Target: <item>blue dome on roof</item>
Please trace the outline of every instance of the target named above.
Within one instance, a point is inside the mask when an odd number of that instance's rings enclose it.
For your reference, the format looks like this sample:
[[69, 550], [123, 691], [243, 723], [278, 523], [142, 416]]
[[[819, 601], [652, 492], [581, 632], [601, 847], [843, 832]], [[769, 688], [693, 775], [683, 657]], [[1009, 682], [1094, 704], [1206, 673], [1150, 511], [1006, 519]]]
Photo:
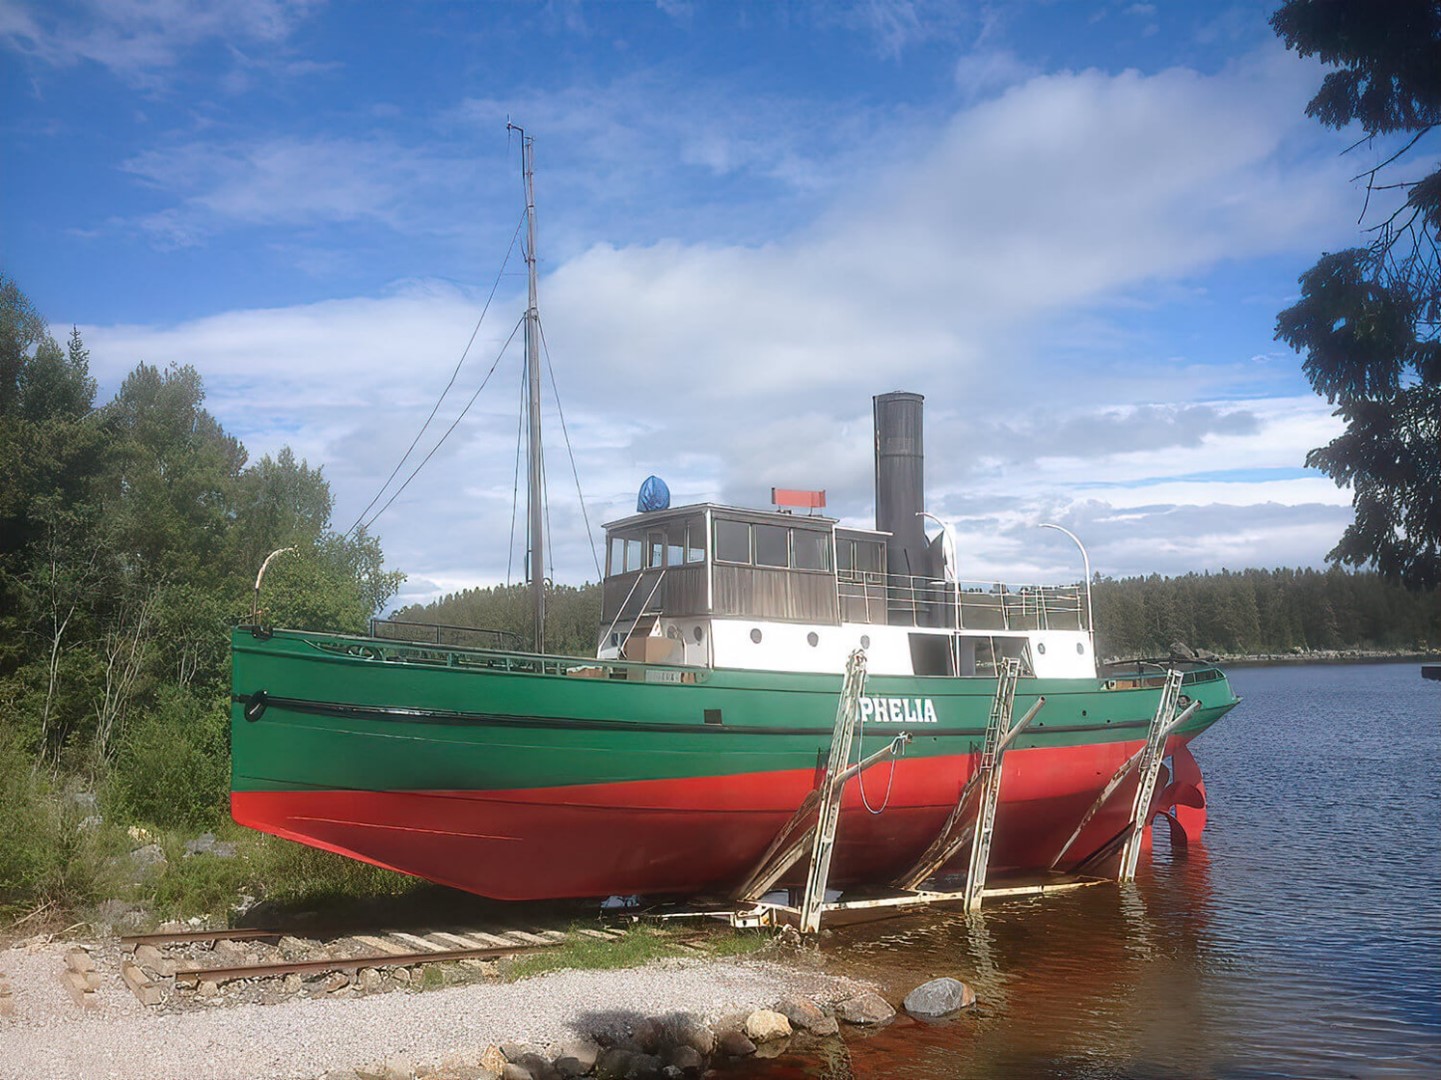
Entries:
[[637, 501], [637, 512], [650, 512], [664, 510], [670, 508], [670, 493], [667, 484], [657, 476], [651, 475], [641, 484]]

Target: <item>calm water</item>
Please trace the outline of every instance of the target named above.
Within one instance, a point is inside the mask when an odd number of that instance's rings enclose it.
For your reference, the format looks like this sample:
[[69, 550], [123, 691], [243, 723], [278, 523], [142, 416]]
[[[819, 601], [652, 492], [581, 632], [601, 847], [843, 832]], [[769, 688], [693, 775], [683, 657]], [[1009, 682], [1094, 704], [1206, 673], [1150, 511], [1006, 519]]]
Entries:
[[1158, 842], [1154, 863], [1133, 888], [1102, 886], [1040, 899], [995, 903], [972, 921], [958, 914], [915, 916], [837, 930], [821, 944], [829, 966], [875, 978], [895, 1001], [926, 978], [948, 973], [974, 985], [982, 1005], [956, 1021], [928, 1026], [905, 1019], [868, 1037], [850, 1033], [845, 1050], [826, 1062], [782, 1058], [748, 1065], [746, 1077], [890, 1077], [1441, 1077], [1441, 684], [1421, 680], [1417, 664], [1238, 669], [1231, 680], [1244, 703], [1192, 747], [1206, 777], [1211, 811], [1203, 849], [1174, 855]]

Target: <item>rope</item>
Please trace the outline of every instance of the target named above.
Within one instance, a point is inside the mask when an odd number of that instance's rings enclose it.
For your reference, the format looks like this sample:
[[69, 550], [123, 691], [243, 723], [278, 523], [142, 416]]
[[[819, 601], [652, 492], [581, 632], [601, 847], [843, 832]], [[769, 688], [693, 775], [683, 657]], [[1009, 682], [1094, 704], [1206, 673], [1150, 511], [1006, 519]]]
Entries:
[[[893, 787], [897, 760], [904, 749], [904, 742], [898, 747], [893, 746], [888, 781], [883, 799], [879, 808], [872, 807], [865, 792], [864, 781], [864, 771], [859, 771], [856, 776], [860, 796], [865, 809], [874, 816], [878, 816], [888, 807]], [[864, 712], [862, 711], [858, 726], [856, 760], [858, 766], [864, 758]]]
[[401, 485], [379, 510], [360, 527], [367, 530], [379, 518], [398, 497], [444, 443], [469, 410], [494, 373], [504, 355], [524, 321], [524, 316], [516, 324], [509, 335], [484, 378], [459, 414], [436, 443]]
[[346, 533], [347, 537], [355, 532], [369, 511], [382, 496], [413, 451], [435, 417], [441, 405], [453, 386], [481, 327], [495, 295], [526, 219], [523, 212], [504, 259], [472, 333], [448, 381], [427, 418], [389, 476]]
[[595, 542], [594, 533], [590, 523], [571, 443], [569, 437], [556, 379], [551, 362], [543, 326], [538, 319], [542, 348], [544, 353], [563, 434], [576, 486], [577, 493], [597, 575], [597, 582], [604, 577]]

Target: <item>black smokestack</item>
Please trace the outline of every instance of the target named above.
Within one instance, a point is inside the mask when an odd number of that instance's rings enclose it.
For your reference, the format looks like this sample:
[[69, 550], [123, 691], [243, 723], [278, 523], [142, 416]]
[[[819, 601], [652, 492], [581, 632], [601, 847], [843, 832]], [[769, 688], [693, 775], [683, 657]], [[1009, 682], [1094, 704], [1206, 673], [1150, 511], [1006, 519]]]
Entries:
[[923, 519], [918, 516], [924, 505], [923, 395], [907, 392], [894, 392], [874, 397], [876, 482], [876, 528], [893, 534], [888, 544], [888, 570], [893, 574], [929, 577], [933, 575], [930, 547], [924, 534]]

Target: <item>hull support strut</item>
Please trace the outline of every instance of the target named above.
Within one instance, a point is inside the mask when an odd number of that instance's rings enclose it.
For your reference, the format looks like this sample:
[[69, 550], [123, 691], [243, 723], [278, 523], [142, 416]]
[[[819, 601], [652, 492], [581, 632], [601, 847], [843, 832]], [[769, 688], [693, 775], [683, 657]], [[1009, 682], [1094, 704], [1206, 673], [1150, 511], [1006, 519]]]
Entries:
[[[826, 897], [831, 861], [840, 821], [842, 795], [847, 782], [882, 760], [900, 755], [911, 736], [902, 732], [887, 746], [848, 766], [856, 736], [866, 675], [866, 654], [858, 648], [848, 659], [827, 765], [822, 780], [780, 830], [746, 880], [732, 892], [732, 924], [750, 926], [789, 923], [804, 933], [817, 933], [825, 914], [881, 908], [916, 908], [932, 903], [960, 903], [966, 912], [976, 912], [987, 897], [1032, 895], [1104, 883], [1106, 878], [1082, 875], [1120, 849], [1119, 882], [1134, 881], [1145, 828], [1150, 820], [1168, 738], [1196, 712], [1200, 702], [1191, 702], [1179, 712], [1183, 672], [1170, 669], [1144, 744], [1114, 774], [1051, 863], [1052, 877], [1040, 882], [987, 889], [986, 884], [1005, 754], [1046, 704], [1040, 696], [1017, 721], [1012, 722], [1020, 661], [1007, 657], [1000, 673], [977, 767], [962, 788], [955, 805], [939, 833], [911, 867], [893, 881], [889, 895], [827, 902]], [[1135, 769], [1139, 774], [1127, 826], [1080, 862], [1076, 875], [1053, 873], [1094, 819]], [[808, 852], [810, 857], [805, 886], [795, 903], [774, 903], [761, 900]], [[939, 872], [969, 843], [970, 853], [964, 885], [959, 891], [927, 889], [922, 885]]]

